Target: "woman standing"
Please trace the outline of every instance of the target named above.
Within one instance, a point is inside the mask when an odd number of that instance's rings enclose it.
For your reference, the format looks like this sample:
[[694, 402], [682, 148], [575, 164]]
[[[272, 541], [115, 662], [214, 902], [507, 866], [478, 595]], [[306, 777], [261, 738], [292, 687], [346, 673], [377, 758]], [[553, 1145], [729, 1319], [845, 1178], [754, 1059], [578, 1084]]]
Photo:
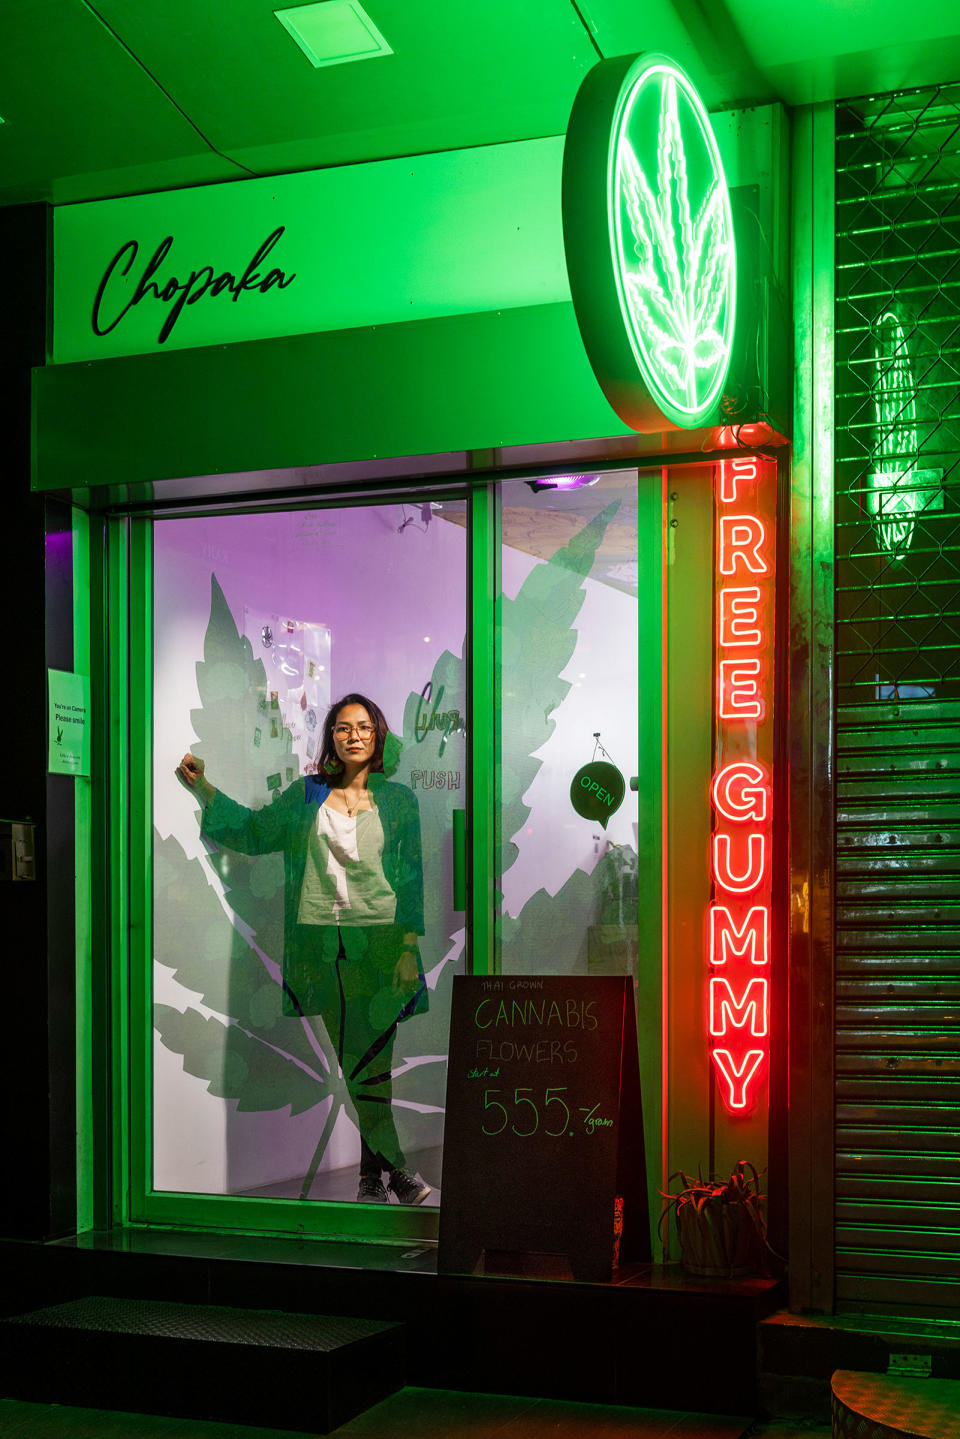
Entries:
[[427, 1008], [427, 992], [417, 942], [423, 931], [423, 887], [419, 811], [414, 793], [403, 785], [385, 780], [382, 759], [389, 729], [381, 708], [362, 694], [349, 694], [331, 706], [324, 723], [317, 776], [306, 776], [288, 787], [276, 802], [256, 812], [236, 803], [206, 780], [202, 761], [187, 753], [176, 774], [203, 802], [202, 830], [210, 839], [246, 854], [284, 852], [284, 905], [283, 1012], [289, 1015], [322, 1015], [356, 1112], [362, 1145], [358, 1201], [386, 1203], [389, 1191], [402, 1204], [421, 1204], [432, 1190], [408, 1172], [394, 1122], [392, 1104], [392, 1053], [398, 1023]]

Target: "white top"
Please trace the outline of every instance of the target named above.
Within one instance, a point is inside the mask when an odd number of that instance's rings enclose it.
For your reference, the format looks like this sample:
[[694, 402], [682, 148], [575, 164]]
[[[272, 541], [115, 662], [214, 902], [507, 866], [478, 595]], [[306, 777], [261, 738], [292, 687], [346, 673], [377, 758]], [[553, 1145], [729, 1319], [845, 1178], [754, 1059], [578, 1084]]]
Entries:
[[334, 924], [357, 926], [392, 924], [395, 920], [396, 896], [386, 880], [383, 865], [384, 832], [378, 811], [374, 806], [350, 817], [325, 804], [319, 805], [317, 823], [311, 833], [298, 914], [299, 924]]

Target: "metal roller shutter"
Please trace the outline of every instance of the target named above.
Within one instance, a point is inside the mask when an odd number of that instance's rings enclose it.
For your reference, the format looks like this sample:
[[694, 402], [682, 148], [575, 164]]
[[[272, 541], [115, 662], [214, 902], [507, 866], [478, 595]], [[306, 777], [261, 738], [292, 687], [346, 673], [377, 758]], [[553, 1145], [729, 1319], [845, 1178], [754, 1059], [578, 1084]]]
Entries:
[[838, 1307], [936, 1314], [956, 1305], [960, 1270], [960, 487], [960, 86], [949, 86], [869, 98], [840, 107], [837, 126], [836, 419], [837, 704], [836, 1005], [836, 1296]]
[[956, 1305], [960, 1265], [960, 799], [960, 702], [842, 706], [837, 725], [836, 1014], [836, 1224], [838, 1302], [890, 1301], [900, 1309]]

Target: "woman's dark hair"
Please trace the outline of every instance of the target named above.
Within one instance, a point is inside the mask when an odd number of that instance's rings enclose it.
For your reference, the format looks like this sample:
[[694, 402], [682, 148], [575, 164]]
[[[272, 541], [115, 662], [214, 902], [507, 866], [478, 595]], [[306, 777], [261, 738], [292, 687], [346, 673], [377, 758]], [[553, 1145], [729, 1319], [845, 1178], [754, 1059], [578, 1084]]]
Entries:
[[384, 747], [389, 728], [385, 715], [378, 705], [367, 697], [358, 693], [349, 693], [331, 705], [324, 720], [317, 769], [319, 775], [334, 774], [342, 768], [342, 763], [337, 755], [333, 740], [333, 732], [341, 710], [350, 705], [364, 706], [375, 726], [376, 734], [374, 753], [371, 765], [371, 772], [382, 772]]

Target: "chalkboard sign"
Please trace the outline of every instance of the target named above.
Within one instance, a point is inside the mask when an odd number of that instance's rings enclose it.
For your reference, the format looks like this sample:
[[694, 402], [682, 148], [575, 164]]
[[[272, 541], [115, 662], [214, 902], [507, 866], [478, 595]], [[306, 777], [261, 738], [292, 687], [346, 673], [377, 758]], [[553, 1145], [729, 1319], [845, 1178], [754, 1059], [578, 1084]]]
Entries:
[[622, 1203], [621, 1259], [650, 1260], [649, 1235], [633, 983], [629, 978], [536, 976], [459, 976], [454, 979], [447, 1090], [438, 1266], [441, 1273], [473, 1273], [485, 1250], [567, 1255], [575, 1279], [609, 1281], [613, 1269], [615, 1214]]

